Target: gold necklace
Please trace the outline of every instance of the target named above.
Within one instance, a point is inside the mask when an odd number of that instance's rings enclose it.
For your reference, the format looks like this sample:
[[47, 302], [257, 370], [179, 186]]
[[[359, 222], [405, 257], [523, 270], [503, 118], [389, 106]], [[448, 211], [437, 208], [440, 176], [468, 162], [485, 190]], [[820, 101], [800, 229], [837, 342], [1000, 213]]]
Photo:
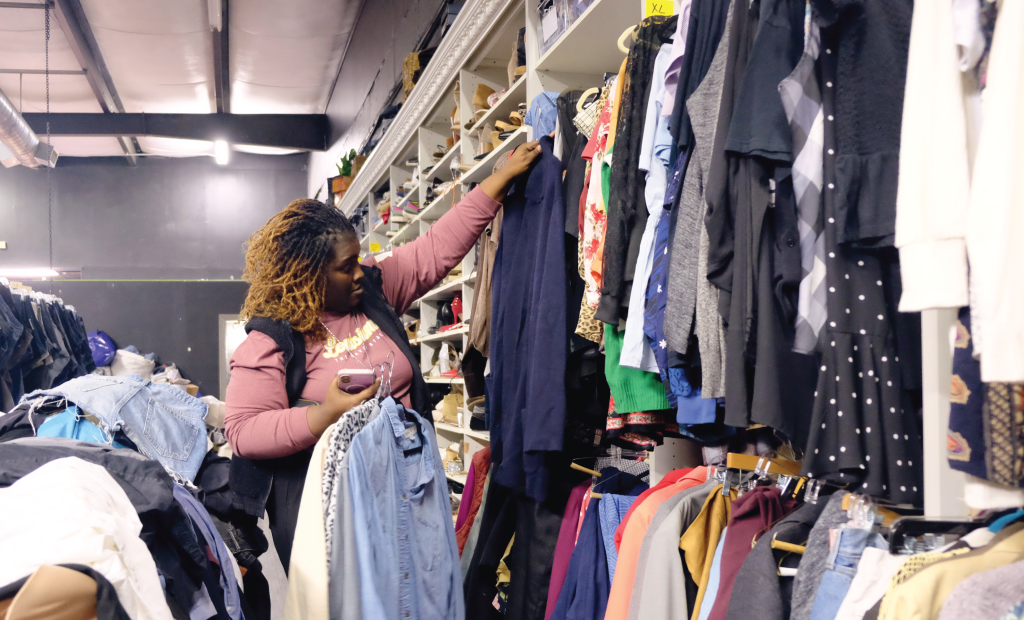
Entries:
[[[354, 359], [368, 370], [373, 371], [372, 362], [369, 357], [367, 349], [364, 341], [362, 348], [366, 360], [369, 365], [365, 364], [357, 358], [353, 350], [350, 358]], [[318, 320], [334, 341], [337, 346], [341, 341], [318, 316]]]

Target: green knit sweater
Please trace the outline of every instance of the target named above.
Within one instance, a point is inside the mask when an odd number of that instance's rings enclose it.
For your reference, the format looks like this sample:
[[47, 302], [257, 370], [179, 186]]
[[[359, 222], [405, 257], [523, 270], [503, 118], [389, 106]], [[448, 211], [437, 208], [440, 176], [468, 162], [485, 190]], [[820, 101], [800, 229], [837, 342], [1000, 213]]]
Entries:
[[615, 411], [619, 413], [630, 413], [663, 410], [670, 408], [663, 384], [658, 374], [621, 366], [619, 362], [623, 345], [624, 335], [615, 326], [605, 324], [605, 350], [606, 356], [605, 373], [615, 404]]

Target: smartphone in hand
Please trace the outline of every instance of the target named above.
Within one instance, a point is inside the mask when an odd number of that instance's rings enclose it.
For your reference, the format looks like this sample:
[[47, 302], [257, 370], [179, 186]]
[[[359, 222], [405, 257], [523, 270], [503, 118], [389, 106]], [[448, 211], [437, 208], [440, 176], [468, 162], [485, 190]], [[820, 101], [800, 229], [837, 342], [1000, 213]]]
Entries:
[[375, 380], [375, 375], [372, 370], [362, 369], [354, 369], [348, 370], [344, 369], [337, 372], [338, 380], [338, 387], [343, 391], [350, 394], [356, 394], [365, 390], [371, 386]]

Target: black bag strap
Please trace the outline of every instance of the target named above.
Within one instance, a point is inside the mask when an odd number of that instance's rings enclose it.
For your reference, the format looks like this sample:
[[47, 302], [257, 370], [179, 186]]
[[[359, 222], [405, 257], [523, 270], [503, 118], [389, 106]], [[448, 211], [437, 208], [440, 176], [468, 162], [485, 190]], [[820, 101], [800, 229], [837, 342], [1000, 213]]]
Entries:
[[433, 424], [433, 420], [430, 414], [429, 389], [422, 374], [419, 361], [413, 350], [404, 325], [397, 313], [384, 296], [382, 272], [378, 267], [364, 265], [362, 268], [365, 276], [361, 284], [365, 291], [361, 301], [361, 308], [364, 314], [377, 325], [395, 343], [407, 358], [413, 370], [413, 377], [410, 395], [412, 409]]
[[281, 349], [285, 366], [286, 390], [290, 406], [295, 406], [295, 402], [300, 398], [306, 382], [306, 356], [304, 335], [293, 329], [287, 321], [270, 319], [265, 317], [253, 317], [246, 323], [245, 328], [246, 334], [256, 331], [260, 332], [272, 338], [277, 346]]

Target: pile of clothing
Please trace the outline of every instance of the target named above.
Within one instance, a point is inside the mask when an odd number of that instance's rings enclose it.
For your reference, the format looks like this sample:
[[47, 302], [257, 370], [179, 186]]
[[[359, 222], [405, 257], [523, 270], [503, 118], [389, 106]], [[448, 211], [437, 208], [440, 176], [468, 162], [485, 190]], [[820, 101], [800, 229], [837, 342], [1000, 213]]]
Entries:
[[[256, 519], [241, 512], [228, 485], [229, 460], [208, 449], [207, 404], [172, 385], [154, 383], [134, 375], [114, 377], [88, 375], [24, 395], [16, 408], [0, 416], [0, 510], [4, 515], [0, 535], [0, 602], [34, 583], [37, 574], [52, 575], [53, 566], [61, 566], [94, 580], [96, 615], [102, 618], [232, 618], [270, 618], [270, 589], [258, 557], [269, 549], [268, 542]], [[51, 594], [62, 597], [61, 588]]]

